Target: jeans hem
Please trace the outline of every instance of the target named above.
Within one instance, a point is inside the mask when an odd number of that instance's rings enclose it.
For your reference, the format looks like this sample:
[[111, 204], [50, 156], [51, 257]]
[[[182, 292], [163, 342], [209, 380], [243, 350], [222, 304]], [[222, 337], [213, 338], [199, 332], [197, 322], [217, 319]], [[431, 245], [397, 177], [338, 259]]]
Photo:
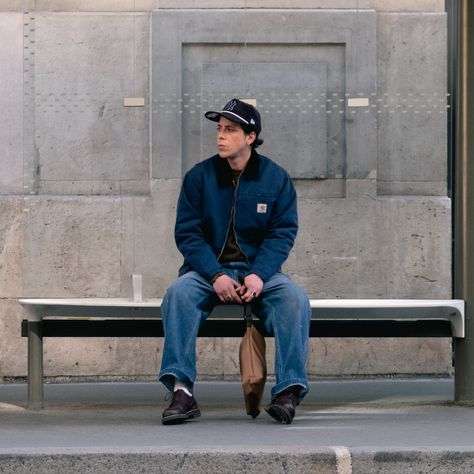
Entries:
[[302, 401], [308, 392], [309, 391], [309, 387], [306, 379], [292, 379], [285, 382], [281, 382], [278, 384], [272, 387], [271, 392], [271, 400], [273, 401], [276, 396], [285, 390], [293, 386], [297, 386], [301, 387], [299, 395], [299, 401]]
[[183, 383], [192, 391], [194, 383], [185, 373], [178, 369], [169, 369], [160, 372], [159, 377], [159, 381], [163, 383], [168, 390], [172, 392], [174, 389], [174, 383], [175, 379], [179, 380]]

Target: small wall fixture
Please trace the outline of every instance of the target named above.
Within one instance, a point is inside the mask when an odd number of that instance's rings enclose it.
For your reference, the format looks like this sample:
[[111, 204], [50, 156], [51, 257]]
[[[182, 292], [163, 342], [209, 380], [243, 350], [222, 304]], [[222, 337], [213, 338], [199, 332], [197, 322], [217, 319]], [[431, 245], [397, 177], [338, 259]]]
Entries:
[[126, 107], [144, 107], [145, 103], [145, 99], [143, 98], [124, 98], [123, 101], [123, 105]]
[[348, 107], [368, 107], [369, 105], [369, 98], [349, 98], [347, 102]]

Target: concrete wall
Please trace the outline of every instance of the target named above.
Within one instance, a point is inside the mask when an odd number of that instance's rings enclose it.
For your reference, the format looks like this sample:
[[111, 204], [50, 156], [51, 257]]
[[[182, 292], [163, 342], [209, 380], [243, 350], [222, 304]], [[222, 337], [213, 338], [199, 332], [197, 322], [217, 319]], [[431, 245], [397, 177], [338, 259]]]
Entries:
[[[84, 1], [63, 1], [0, 2], [0, 165], [0, 377], [7, 379], [26, 375], [26, 341], [19, 337], [22, 309], [15, 300], [20, 297], [131, 296], [130, 273], [143, 273], [145, 297], [162, 296], [175, 276], [181, 259], [172, 241], [175, 205], [184, 171], [211, 152], [214, 127], [201, 118], [203, 110], [224, 104], [229, 95], [252, 96], [263, 113], [265, 145], [261, 149], [292, 172], [299, 197], [300, 233], [285, 269], [314, 297], [447, 298], [451, 297], [451, 202], [447, 196], [446, 69], [446, 17], [442, 1], [300, 1], [254, 0], [188, 0], [177, 3], [164, 0]], [[316, 339], [311, 342], [310, 375], [446, 374], [451, 371], [450, 341], [434, 339]], [[153, 376], [159, 369], [162, 341], [143, 339], [46, 340], [45, 371], [47, 376]], [[234, 378], [238, 373], [237, 340], [199, 340], [198, 355], [201, 378]], [[345, 95], [369, 97], [369, 108], [348, 108]], [[123, 107], [124, 97], [144, 97], [145, 107]]]

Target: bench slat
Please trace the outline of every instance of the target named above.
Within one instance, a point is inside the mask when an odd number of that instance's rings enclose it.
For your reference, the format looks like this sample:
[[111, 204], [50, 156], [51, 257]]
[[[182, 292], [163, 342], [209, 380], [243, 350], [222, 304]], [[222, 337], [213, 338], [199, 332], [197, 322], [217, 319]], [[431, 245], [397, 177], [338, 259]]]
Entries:
[[[452, 337], [450, 321], [438, 320], [397, 320], [376, 320], [372, 321], [362, 320], [357, 321], [347, 320], [312, 320], [310, 327], [310, 337]], [[161, 320], [154, 319], [134, 320], [80, 320], [46, 319], [41, 322], [42, 337], [163, 337], [163, 329]], [[199, 337], [242, 337], [245, 329], [243, 320], [208, 320], [203, 325], [199, 333]], [[22, 337], [28, 337], [28, 320], [23, 320], [22, 325]], [[254, 323], [265, 336], [269, 336], [258, 320]]]

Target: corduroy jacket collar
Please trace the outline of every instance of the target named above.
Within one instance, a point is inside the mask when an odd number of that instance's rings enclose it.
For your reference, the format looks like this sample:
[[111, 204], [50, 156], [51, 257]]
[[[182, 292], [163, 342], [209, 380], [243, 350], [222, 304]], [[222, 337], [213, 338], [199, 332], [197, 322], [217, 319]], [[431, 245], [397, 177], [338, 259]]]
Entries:
[[[216, 155], [216, 172], [218, 187], [224, 187], [232, 185], [233, 180], [233, 176], [232, 169], [228, 163], [227, 159], [220, 158], [219, 155]], [[250, 180], [258, 178], [260, 157], [256, 151], [252, 149], [251, 155], [243, 172], [243, 174], [246, 178]]]

